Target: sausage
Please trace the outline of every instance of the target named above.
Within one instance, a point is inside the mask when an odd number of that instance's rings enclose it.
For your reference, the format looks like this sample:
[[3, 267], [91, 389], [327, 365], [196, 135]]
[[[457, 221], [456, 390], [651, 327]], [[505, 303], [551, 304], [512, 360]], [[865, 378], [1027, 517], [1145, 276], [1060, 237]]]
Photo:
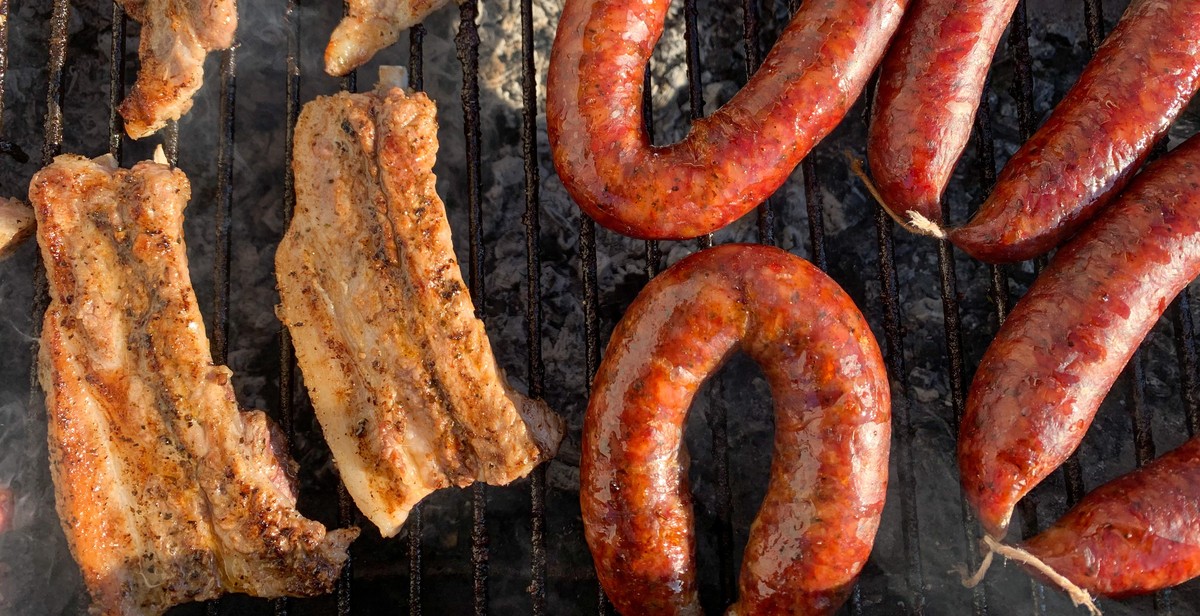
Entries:
[[1118, 597], [1151, 592], [1178, 584], [1200, 575], [1200, 438], [1194, 438], [1182, 446], [1139, 469], [1097, 488], [1052, 526], [1026, 542], [1024, 549], [1089, 593]]
[[617, 326], [594, 381], [584, 425], [581, 466], [581, 504], [585, 533], [600, 581], [618, 611], [627, 616], [699, 614], [694, 557], [695, 538], [683, 434], [684, 419], [697, 388], [738, 348], [762, 367], [776, 404], [773, 462], [766, 495], [750, 531], [739, 582], [740, 599], [726, 614], [829, 614], [841, 604], [869, 554], [880, 519], [887, 482], [890, 429], [890, 392], [880, 351], [864, 318], [841, 288], [811, 264], [774, 247], [728, 244], [693, 254], [650, 281]]
[[825, 0], [804, 2], [748, 84], [714, 114], [695, 122], [688, 136], [677, 144], [653, 146], [642, 119], [645, 66], [662, 31], [669, 0], [566, 0], [553, 45], [547, 85], [547, 126], [554, 164], [569, 194], [587, 214], [604, 226], [632, 237], [647, 239], [687, 239], [715, 231], [754, 208], [776, 190], [811, 148], [838, 124], [867, 83], [909, 0]]
[[1121, 191], [1200, 86], [1200, 0], [1135, 0], [1046, 123], [1022, 146], [1002, 170], [993, 191], [969, 224], [950, 231], [949, 240], [974, 258], [993, 263], [1020, 261], [1043, 254], [1061, 243]]
[[960, 431], [958, 459], [965, 496], [978, 513], [985, 530], [998, 539], [1004, 535], [1015, 503], [1063, 462], [1079, 444], [1104, 397], [1135, 350], [1175, 296], [1200, 273], [1200, 135], [1189, 140], [1145, 171], [1092, 225], [1061, 249], [1013, 310], [984, 355], [971, 386]]
[[934, 222], [942, 219], [941, 198], [955, 165], [967, 144], [993, 55], [1018, 0], [913, 0], [896, 36], [882, 62], [868, 134], [867, 153], [873, 180], [891, 210], [902, 215], [914, 211]]

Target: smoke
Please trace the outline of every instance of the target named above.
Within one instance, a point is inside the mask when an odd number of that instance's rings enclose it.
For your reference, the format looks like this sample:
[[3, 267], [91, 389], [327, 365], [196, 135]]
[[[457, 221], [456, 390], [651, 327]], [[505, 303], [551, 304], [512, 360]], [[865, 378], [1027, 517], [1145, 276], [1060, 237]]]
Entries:
[[[241, 404], [279, 413], [279, 348], [273, 268], [274, 248], [283, 231], [288, 24], [283, 0], [241, 1], [234, 132], [229, 363]], [[548, 613], [593, 613], [597, 595], [577, 507], [579, 440], [587, 389], [578, 214], [554, 172], [545, 133], [545, 74], [561, 1], [534, 0], [533, 19], [538, 92], [537, 161], [540, 194], [541, 336], [547, 402], [566, 417], [570, 430], [559, 457], [547, 466]], [[895, 232], [905, 374], [895, 375], [897, 407], [911, 416], [916, 515], [927, 614], [970, 614], [973, 600], [951, 571], [968, 557], [954, 459], [952, 384], [934, 244]], [[45, 420], [38, 396], [29, 394], [33, 246], [27, 246], [0, 266], [0, 304], [10, 325], [0, 329], [0, 430], [0, 485], [15, 492], [14, 527], [0, 537], [0, 611], [33, 615], [73, 613], [80, 582], [57, 525], [46, 461]], [[498, 359], [518, 388], [527, 389], [525, 182], [521, 141], [520, 34], [517, 0], [480, 3], [481, 176], [484, 297], [478, 298]], [[697, 511], [703, 600], [711, 607], [719, 600], [715, 481], [709, 423], [719, 407], [728, 411], [735, 536], [734, 566], [766, 483], [772, 423], [766, 386], [753, 364], [736, 360], [699, 396], [687, 430]], [[813, 154], [830, 273], [860, 305], [882, 343], [884, 321], [873, 205], [841, 157], [846, 147], [861, 155], [866, 132], [860, 105]], [[206, 82], [190, 114], [180, 122], [180, 164], [194, 186], [185, 229], [193, 280], [209, 330], [213, 331], [217, 143], [220, 107], [218, 57], [206, 63]], [[0, 191], [22, 197], [41, 152], [49, 2], [12, 3], [3, 134], [34, 156], [31, 162], [0, 161]], [[468, 202], [464, 128], [459, 96], [463, 78], [453, 43], [459, 17], [453, 2], [428, 20], [423, 61], [426, 89], [438, 105], [441, 147], [436, 170], [464, 271], [468, 263]], [[64, 95], [64, 150], [94, 156], [107, 150], [110, 5], [101, 0], [73, 3]], [[466, 613], [471, 601], [470, 494], [452, 489], [437, 493], [424, 504], [423, 599], [431, 613]], [[488, 490], [489, 599], [493, 613], [527, 613], [530, 558], [528, 482]], [[1080, 3], [1045, 0], [1030, 4], [1035, 112], [1048, 113], [1086, 62]], [[739, 10], [729, 2], [699, 1], [702, 96], [708, 113], [728, 99], [746, 79]], [[863, 614], [899, 614], [909, 605], [911, 572], [900, 525], [901, 486], [894, 461], [889, 500], [874, 554], [860, 585]], [[686, 134], [689, 115], [681, 3], [675, 4], [651, 64], [656, 142], [671, 142]], [[355, 546], [356, 609], [393, 609], [407, 601], [407, 538], [383, 541], [370, 527]], [[597, 238], [601, 345], [646, 279], [644, 244], [601, 229]], [[301, 509], [329, 525], [337, 524], [336, 475], [301, 387], [297, 387], [294, 456], [301, 464]], [[1180, 382], [1169, 324], [1164, 324], [1142, 351], [1159, 452], [1178, 444], [1184, 434]], [[1088, 488], [1133, 467], [1127, 392], [1118, 386], [1080, 452]], [[986, 268], [959, 255], [956, 264], [968, 378], [996, 327]], [[322, 49], [338, 17], [337, 3], [305, 1], [298, 10], [302, 102], [339, 90], [341, 83], [322, 72]], [[799, 170], [775, 198], [778, 242], [796, 254], [811, 258], [809, 202]], [[999, 161], [1006, 160], [1018, 143], [1012, 62], [1004, 49], [992, 74], [991, 106]], [[984, 586], [994, 614], [1031, 614], [1034, 595], [1023, 572], [997, 565]], [[948, 193], [954, 220], [961, 220], [986, 194], [972, 145]], [[1041, 526], [1065, 512], [1061, 474], [1037, 491]], [[371, 88], [379, 64], [408, 64], [407, 36], [359, 71], [358, 89]], [[751, 215], [716, 234], [717, 242], [755, 240], [755, 219]], [[760, 15], [766, 42], [786, 23], [785, 2]], [[124, 145], [123, 165], [148, 157], [158, 137]], [[127, 86], [136, 74], [136, 25], [131, 22], [125, 57]], [[1200, 605], [1194, 583], [1172, 595], [1180, 614]], [[1031, 266], [1008, 268], [1014, 298], [1033, 280]], [[695, 241], [661, 243], [666, 264], [698, 248]], [[1047, 613], [1068, 613], [1065, 598], [1046, 590]], [[1135, 613], [1148, 603], [1104, 603], [1108, 614]], [[332, 599], [293, 602], [299, 612], [327, 610]], [[1105, 2], [1106, 25], [1112, 26], [1123, 2]], [[1197, 128], [1195, 115], [1180, 123], [1176, 138]], [[265, 613], [271, 608], [258, 601], [238, 608]]]

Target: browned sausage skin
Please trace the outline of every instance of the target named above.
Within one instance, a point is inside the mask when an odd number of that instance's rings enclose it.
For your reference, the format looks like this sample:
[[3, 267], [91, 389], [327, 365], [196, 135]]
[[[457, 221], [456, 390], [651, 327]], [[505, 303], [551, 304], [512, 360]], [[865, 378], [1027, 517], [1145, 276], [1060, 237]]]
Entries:
[[1002, 538], [1016, 502], [1063, 462], [1079, 444], [1098, 407], [1134, 351], [1174, 297], [1200, 273], [1200, 137], [1194, 137], [1146, 170], [1096, 221], [1060, 251], [1011, 314], [984, 355], [969, 392], [960, 435], [958, 456], [964, 491], [988, 533]]
[[[994, 189], [973, 220], [961, 227], [940, 231], [922, 223], [915, 226], [949, 240], [972, 256], [991, 263], [1020, 261], [1044, 254], [1068, 238], [1124, 187], [1200, 86], [1200, 0], [1135, 0], [1074, 85], [1039, 130], [1016, 153], [1001, 172]], [[982, 43], [967, 54], [963, 47], [975, 30], [998, 36], [1003, 26], [994, 21], [984, 24], [972, 12], [940, 14], [935, 11], [945, 0], [917, 4], [886, 64], [868, 145], [874, 179], [889, 210], [907, 220], [918, 214], [936, 225], [941, 220], [939, 199], [961, 149], [977, 104], [968, 95], [977, 96], [983, 84]], [[1013, 10], [999, 2], [948, 2], [953, 5], [987, 5], [1006, 16]], [[917, 19], [934, 24], [916, 33]], [[928, 39], [933, 36], [947, 37], [941, 44]], [[904, 59], [913, 64], [897, 66]]]
[[553, 46], [547, 86], [547, 123], [554, 164], [570, 195], [588, 215], [604, 226], [630, 236], [649, 239], [684, 239], [715, 231], [752, 209], [777, 189], [811, 148], [837, 125], [863, 89], [898, 24], [908, 0], [812, 0], [804, 2], [749, 83], [726, 104], [710, 116], [696, 122], [683, 142], [653, 147], [642, 121], [644, 70], [662, 30], [669, 0], [566, 0]]
[[766, 497], [751, 529], [740, 579], [740, 598], [728, 614], [828, 614], [838, 608], [870, 552], [885, 497], [890, 430], [890, 391], [879, 349], [862, 315], [842, 290], [814, 266], [781, 250], [764, 246], [724, 245], [689, 256], [650, 282], [618, 324], [597, 374], [584, 425], [581, 471], [581, 504], [586, 536], [601, 583], [618, 610], [626, 616], [700, 613], [695, 581], [693, 518], [682, 435], [686, 412], [700, 384], [736, 349], [743, 350], [763, 368], [776, 404], [774, 455]]
[[979, 260], [994, 262], [1020, 261], [1046, 253], [1071, 235], [1124, 187], [1200, 86], [1200, 0], [1135, 0], [1064, 99], [1034, 136], [1021, 147], [1000, 173], [994, 190], [971, 223], [951, 232], [951, 241]]
[[882, 63], [868, 135], [868, 156], [873, 180], [891, 210], [906, 217], [911, 210], [932, 221], [941, 221], [941, 198], [955, 165], [966, 147], [992, 58], [1018, 0], [913, 0]]
[[1023, 548], [1088, 592], [1116, 597], [1151, 592], [1184, 582], [1200, 575], [1200, 438], [1194, 438], [1180, 447], [1145, 466], [1096, 489], [1051, 527], [1028, 541]]

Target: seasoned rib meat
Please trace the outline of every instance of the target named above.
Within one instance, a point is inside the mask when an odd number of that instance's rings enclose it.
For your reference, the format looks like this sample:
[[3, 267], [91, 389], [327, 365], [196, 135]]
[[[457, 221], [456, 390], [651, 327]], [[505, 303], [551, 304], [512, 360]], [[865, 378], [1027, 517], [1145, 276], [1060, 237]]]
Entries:
[[346, 487], [360, 509], [387, 537], [396, 533], [418, 500], [438, 488], [480, 481], [501, 485], [521, 477], [555, 452], [563, 430], [561, 419], [541, 403], [512, 391], [498, 367], [481, 321], [476, 318], [455, 257], [443, 203], [436, 193], [432, 168], [437, 151], [435, 105], [423, 94], [406, 95], [400, 88], [366, 94], [323, 96], [304, 106], [297, 125], [294, 158], [297, 200], [295, 216], [276, 254], [276, 271], [281, 298], [278, 314], [293, 336], [297, 356], [318, 417]]
[[421, 22], [431, 13], [445, 4], [448, 0], [347, 0], [348, 12], [333, 32], [325, 52], [325, 71], [332, 76], [342, 76], [370, 60], [375, 53], [397, 41], [402, 31]]
[[191, 191], [184, 173], [147, 160], [129, 170], [117, 169], [111, 157], [93, 160], [66, 154], [35, 175], [29, 192], [38, 220], [38, 240], [46, 266], [51, 302], [44, 319], [38, 371], [46, 395], [51, 468], [62, 527], [98, 611], [104, 614], [158, 614], [176, 603], [213, 598], [222, 592], [241, 592], [261, 597], [328, 593], [339, 573], [357, 529], [330, 531], [298, 514], [292, 479], [293, 464], [282, 449], [282, 440], [263, 412], [239, 412], [227, 367], [213, 365], [203, 323], [190, 282], [181, 219]]
[[35, 221], [32, 209], [24, 203], [15, 199], [0, 198], [0, 259], [8, 256], [25, 240], [33, 234]]
[[177, 120], [191, 108], [193, 96], [203, 83], [203, 64], [207, 52], [227, 48], [232, 45], [237, 24], [236, 0], [118, 0], [130, 17], [142, 23], [139, 51], [140, 67], [135, 85], [119, 108], [128, 136], [137, 139], [152, 134], [172, 120]]

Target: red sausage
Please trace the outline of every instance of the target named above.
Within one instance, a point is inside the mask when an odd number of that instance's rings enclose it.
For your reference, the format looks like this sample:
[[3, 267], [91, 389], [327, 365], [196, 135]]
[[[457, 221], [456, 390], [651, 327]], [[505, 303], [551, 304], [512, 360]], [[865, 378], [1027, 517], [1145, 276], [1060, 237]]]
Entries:
[[1128, 360], [1171, 301], [1200, 271], [1200, 137], [1194, 137], [1145, 171], [1092, 225], [1061, 249], [1008, 318], [982, 359], [969, 393], [960, 433], [958, 459], [965, 493], [987, 531], [998, 539], [1004, 535], [1015, 503], [1056, 468], [1077, 448], [1099, 405]]
[[804, 2], [749, 83], [726, 104], [709, 117], [697, 121], [686, 139], [668, 146], [653, 146], [642, 121], [644, 69], [662, 32], [669, 0], [566, 0], [553, 46], [547, 85], [548, 132], [555, 166], [571, 196], [587, 214], [604, 226], [630, 236], [648, 239], [685, 239], [715, 231], [749, 211], [775, 191], [812, 147], [838, 124], [869, 79], [899, 21], [908, 0], [813, 0]]
[[1024, 548], [1077, 585], [1093, 594], [1121, 596], [1151, 592], [1178, 584], [1200, 575], [1200, 438], [1196, 438], [1145, 466], [1096, 489], [1051, 527], [1028, 541]]
[[1064, 99], [1034, 136], [1022, 146], [1000, 173], [994, 190], [971, 222], [950, 232], [950, 241], [974, 257], [987, 262], [1013, 262], [1045, 254], [1071, 235], [1124, 187], [1200, 86], [1200, 0], [1135, 0]]
[[751, 529], [740, 578], [740, 599], [726, 614], [831, 614], [840, 606], [871, 549], [885, 498], [890, 432], [890, 391], [880, 352], [864, 317], [839, 286], [810, 264], [777, 248], [753, 245], [724, 245], [689, 256], [650, 282], [617, 326], [595, 379], [584, 426], [581, 468], [581, 502], [585, 533], [601, 583], [618, 610], [625, 616], [699, 614], [694, 558], [695, 536], [683, 437], [684, 419], [697, 388], [736, 349], [744, 350], [765, 372], [776, 406], [773, 462], [766, 496]]
[[967, 144], [993, 54], [1018, 0], [913, 0], [882, 64], [869, 128], [867, 153], [874, 182], [890, 208], [901, 215], [914, 211], [932, 221], [941, 221], [941, 198], [955, 165]]

